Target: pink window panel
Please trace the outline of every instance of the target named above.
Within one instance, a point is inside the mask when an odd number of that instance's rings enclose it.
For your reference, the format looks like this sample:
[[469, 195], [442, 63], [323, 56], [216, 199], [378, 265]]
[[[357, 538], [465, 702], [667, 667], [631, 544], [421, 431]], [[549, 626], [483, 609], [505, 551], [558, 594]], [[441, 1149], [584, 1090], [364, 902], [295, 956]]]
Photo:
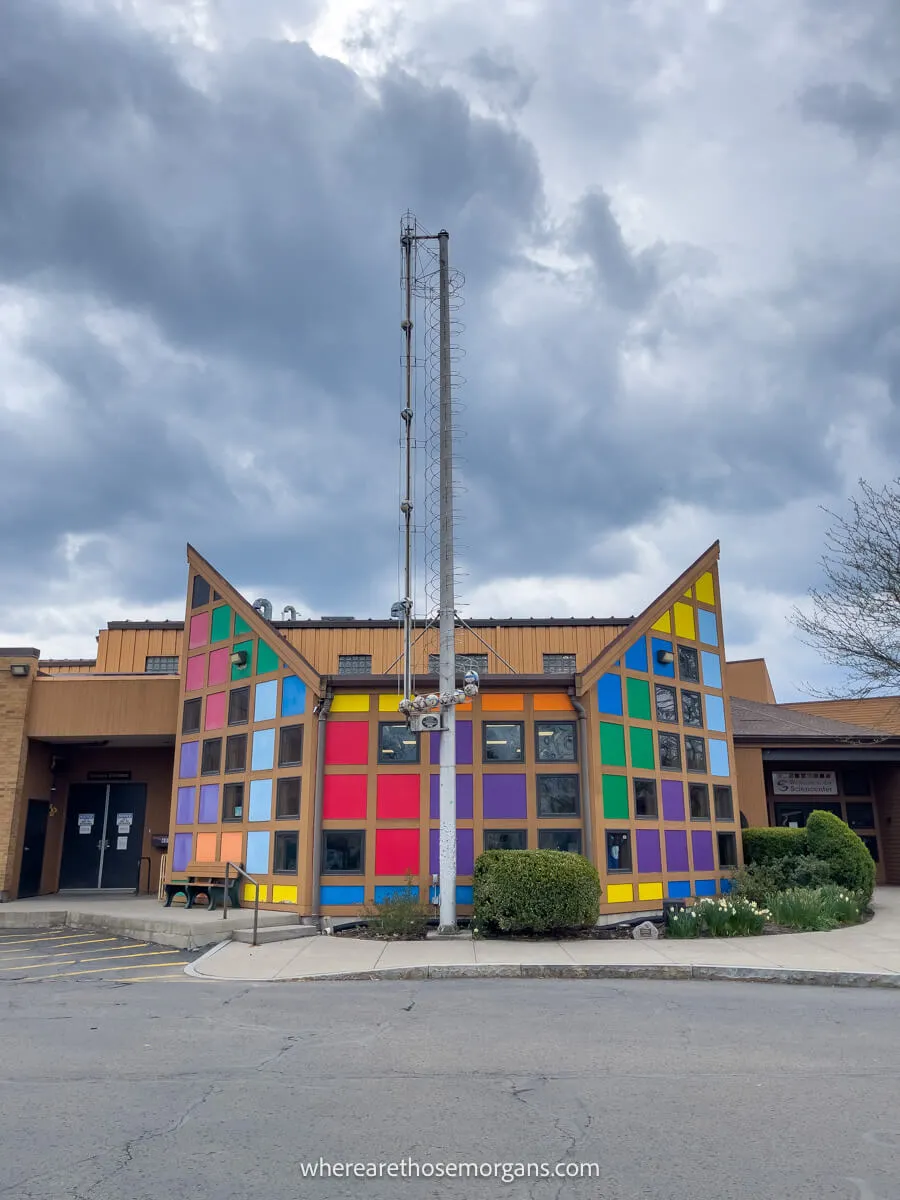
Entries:
[[194, 656], [188, 658], [186, 674], [186, 691], [192, 691], [202, 689], [206, 683], [206, 655], [201, 654]]
[[226, 703], [226, 692], [209, 694], [206, 699], [205, 731], [214, 730], [223, 728], [225, 723]]
[[230, 647], [225, 647], [211, 652], [209, 656], [209, 686], [224, 685], [228, 680], [230, 661]]
[[197, 647], [206, 645], [209, 641], [210, 625], [210, 614], [206, 612], [196, 614], [192, 616], [190, 621], [189, 642], [189, 649], [193, 649]]

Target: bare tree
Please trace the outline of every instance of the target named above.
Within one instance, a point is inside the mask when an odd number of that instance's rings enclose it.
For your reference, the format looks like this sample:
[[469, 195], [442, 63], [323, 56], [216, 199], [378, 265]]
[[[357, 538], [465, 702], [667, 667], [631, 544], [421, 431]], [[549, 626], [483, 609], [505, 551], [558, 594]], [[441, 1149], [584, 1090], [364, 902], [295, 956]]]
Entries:
[[791, 619], [809, 645], [819, 650], [827, 661], [844, 669], [850, 685], [842, 694], [863, 697], [887, 691], [900, 691], [900, 478], [878, 489], [860, 479], [860, 494], [852, 500], [846, 517], [829, 512], [835, 522], [826, 533], [826, 549], [821, 561], [826, 581], [821, 588], [810, 590], [811, 608], [807, 613], [795, 608]]

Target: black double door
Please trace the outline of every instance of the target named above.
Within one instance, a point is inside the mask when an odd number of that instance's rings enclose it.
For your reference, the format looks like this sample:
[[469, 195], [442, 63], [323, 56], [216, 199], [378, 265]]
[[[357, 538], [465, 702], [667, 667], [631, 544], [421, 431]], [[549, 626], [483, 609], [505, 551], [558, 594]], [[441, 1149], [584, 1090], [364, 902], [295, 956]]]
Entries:
[[59, 884], [60, 890], [91, 889], [136, 890], [143, 837], [147, 785], [127, 783], [88, 783], [70, 785]]

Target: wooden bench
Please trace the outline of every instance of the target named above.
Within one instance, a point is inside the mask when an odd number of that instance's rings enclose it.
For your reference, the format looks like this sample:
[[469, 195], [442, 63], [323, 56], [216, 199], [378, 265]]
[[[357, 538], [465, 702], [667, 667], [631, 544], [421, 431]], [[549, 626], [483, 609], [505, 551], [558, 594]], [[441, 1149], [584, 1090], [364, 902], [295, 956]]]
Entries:
[[165, 907], [170, 907], [175, 896], [179, 894], [183, 894], [187, 905], [189, 898], [187, 887], [187, 880], [173, 880], [164, 884], [165, 898]]
[[[198, 896], [206, 895], [208, 909], [213, 910], [217, 907], [217, 903], [224, 903], [226, 862], [189, 862], [185, 870], [185, 882], [166, 884], [166, 907], [170, 906], [171, 898], [180, 891], [186, 896], [186, 908], [192, 908]], [[230, 907], [240, 907], [239, 896], [239, 878], [236, 872], [230, 873], [228, 883], [228, 902]]]

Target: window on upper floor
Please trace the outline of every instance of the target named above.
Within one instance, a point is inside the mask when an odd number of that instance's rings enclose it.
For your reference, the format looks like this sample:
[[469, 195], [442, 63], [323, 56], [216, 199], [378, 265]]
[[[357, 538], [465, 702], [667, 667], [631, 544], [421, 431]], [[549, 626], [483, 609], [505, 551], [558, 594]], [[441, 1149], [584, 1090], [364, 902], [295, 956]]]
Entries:
[[372, 656], [368, 654], [349, 654], [339, 655], [338, 664], [338, 673], [342, 675], [358, 676], [372, 674]]
[[[486, 674], [488, 670], [488, 655], [477, 653], [456, 653], [456, 674], [459, 677], [469, 670], [474, 670], [480, 674]], [[439, 654], [428, 654], [428, 673], [434, 675], [439, 674]]]
[[177, 674], [179, 670], [179, 661], [178, 656], [147, 656], [145, 660], [145, 673]]
[[571, 674], [576, 672], [576, 655], [563, 653], [543, 653], [543, 674]]

